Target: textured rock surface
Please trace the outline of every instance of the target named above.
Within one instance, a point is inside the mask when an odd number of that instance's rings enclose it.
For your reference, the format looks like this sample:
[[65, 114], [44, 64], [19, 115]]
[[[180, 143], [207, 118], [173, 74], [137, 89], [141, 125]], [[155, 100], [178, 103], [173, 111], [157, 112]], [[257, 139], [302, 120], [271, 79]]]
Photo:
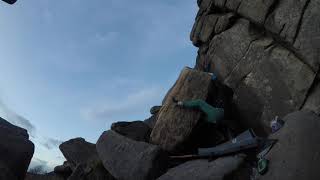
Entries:
[[197, 124], [201, 116], [200, 111], [189, 109], [181, 108], [176, 106], [172, 99], [174, 97], [179, 100], [188, 100], [199, 99], [206, 100], [208, 96], [209, 90], [211, 83], [211, 76], [207, 73], [185, 68], [181, 73], [177, 81], [172, 89], [168, 95], [164, 104], [159, 113], [157, 121], [153, 130], [151, 134], [151, 142], [159, 145], [164, 149], [170, 151], [176, 151], [180, 145], [184, 143], [188, 138]]
[[0, 118], [0, 160], [1, 178], [7, 179], [18, 180], [23, 180], [27, 171], [29, 165], [34, 152], [34, 146], [32, 142], [28, 140], [29, 138], [28, 134], [26, 130], [11, 124], [4, 119]]
[[131, 122], [117, 122], [112, 124], [110, 129], [126, 137], [134, 140], [139, 141], [149, 142], [150, 135], [151, 131], [151, 129], [147, 124], [142, 121], [135, 121]]
[[196, 160], [190, 161], [171, 169], [165, 174], [161, 176], [158, 180], [224, 180], [226, 176], [230, 175], [233, 171], [237, 170], [242, 163], [244, 159], [244, 158], [240, 156], [236, 156], [232, 157], [231, 156], [229, 157], [220, 158], [218, 159], [210, 162], [206, 159], [202, 160]]
[[320, 81], [319, 79], [316, 83], [315, 81], [314, 87], [311, 89], [310, 94], [306, 100], [305, 105], [304, 103], [303, 109], [306, 110], [312, 111], [318, 115], [320, 115]]
[[316, 71], [319, 70], [320, 58], [319, 60], [320, 54], [320, 0], [309, 0], [306, 5], [304, 11], [302, 19], [300, 21], [300, 27], [296, 35], [296, 37], [294, 43], [294, 48], [298, 49], [297, 53], [300, 54], [303, 59], [303, 61]]
[[212, 3], [216, 6], [220, 8], [226, 9], [230, 11], [236, 12], [254, 22], [254, 23], [263, 24], [269, 11], [269, 10], [275, 1], [276, 0], [253, 0], [255, 1], [249, 0], [212, 0]]
[[162, 174], [166, 167], [166, 163], [167, 159], [166, 154], [157, 146], [149, 144], [142, 142], [134, 141], [130, 139], [118, 134], [110, 129], [102, 134], [97, 142], [97, 150], [100, 157], [104, 166], [116, 179], [123, 180], [150, 180], [155, 179]]
[[260, 178], [263, 180], [299, 180], [303, 179], [314, 180], [320, 179], [319, 171], [320, 151], [320, 146], [319, 141], [320, 135], [319, 131], [320, 127], [320, 117], [312, 113], [304, 112], [295, 112], [286, 116], [284, 119], [286, 122], [285, 126], [279, 131], [271, 136], [271, 137], [279, 140], [276, 145], [272, 148], [267, 157], [270, 161], [269, 169], [268, 173]]
[[[257, 0], [253, 1], [247, 0], [203, 0], [198, 2], [200, 8], [191, 35], [191, 40], [199, 49], [195, 69], [215, 73], [219, 79], [227, 84], [234, 90], [235, 100], [239, 114], [239, 118], [248, 127], [252, 127], [261, 135], [268, 133], [269, 121], [277, 115], [281, 117], [290, 112], [304, 108], [317, 112], [320, 97], [314, 80], [315, 72], [319, 71], [320, 55], [320, 0]], [[221, 33], [216, 34], [206, 24], [212, 24], [212, 20], [206, 17], [225, 16], [230, 13], [235, 14]], [[209, 36], [211, 38], [200, 38]]]

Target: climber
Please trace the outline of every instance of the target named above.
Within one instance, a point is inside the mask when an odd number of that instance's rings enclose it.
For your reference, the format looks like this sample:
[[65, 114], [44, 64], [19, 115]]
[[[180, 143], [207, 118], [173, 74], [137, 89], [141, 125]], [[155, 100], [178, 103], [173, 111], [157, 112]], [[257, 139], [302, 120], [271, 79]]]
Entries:
[[173, 97], [173, 102], [177, 103], [177, 105], [181, 107], [198, 109], [205, 113], [207, 122], [216, 124], [217, 123], [224, 118], [224, 109], [222, 108], [216, 108], [210, 105], [204, 101], [199, 99], [195, 100], [181, 101], [179, 101], [174, 98]]

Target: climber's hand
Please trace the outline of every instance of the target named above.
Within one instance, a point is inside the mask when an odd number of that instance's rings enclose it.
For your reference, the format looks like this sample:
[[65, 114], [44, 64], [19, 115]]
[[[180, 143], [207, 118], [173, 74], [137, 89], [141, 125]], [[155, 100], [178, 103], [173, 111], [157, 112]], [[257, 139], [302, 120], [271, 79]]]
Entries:
[[182, 101], [178, 101], [177, 104], [179, 106], [183, 106], [183, 102]]

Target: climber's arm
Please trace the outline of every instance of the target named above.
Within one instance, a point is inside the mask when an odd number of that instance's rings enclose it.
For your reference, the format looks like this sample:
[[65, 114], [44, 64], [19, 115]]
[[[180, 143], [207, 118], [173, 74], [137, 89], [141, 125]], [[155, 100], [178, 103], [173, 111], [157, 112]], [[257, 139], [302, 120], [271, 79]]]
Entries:
[[191, 101], [186, 101], [180, 102], [180, 105], [184, 106], [182, 107], [192, 108], [196, 108], [200, 110], [205, 113], [207, 117], [207, 121], [211, 123], [215, 123], [220, 120], [223, 119], [224, 115], [224, 109], [222, 108], [216, 108], [210, 105], [204, 101], [202, 100], [189, 100]]

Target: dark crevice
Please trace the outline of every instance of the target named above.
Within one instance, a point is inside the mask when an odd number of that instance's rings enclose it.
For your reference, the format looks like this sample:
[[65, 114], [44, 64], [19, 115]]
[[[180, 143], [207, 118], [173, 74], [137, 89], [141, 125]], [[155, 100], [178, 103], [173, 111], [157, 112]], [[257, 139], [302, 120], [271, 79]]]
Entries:
[[312, 0], [307, 0], [302, 10], [301, 16], [298, 24], [296, 30], [295, 35], [293, 39], [293, 44], [294, 44], [298, 35], [300, 31], [304, 15], [307, 8], [311, 1]]
[[284, 29], [286, 25], [287, 24], [283, 24], [278, 34], [281, 38], [281, 34]]
[[228, 79], [229, 77], [235, 70], [241, 62], [242, 62], [244, 58], [248, 53], [253, 43], [261, 38], [261, 36], [260, 36], [256, 38], [252, 40], [251, 40], [245, 52], [238, 60], [238, 61], [234, 67], [226, 77], [225, 79]]
[[238, 89], [241, 84], [248, 76], [252, 71], [253, 70], [250, 71], [247, 73], [242, 77], [241, 78], [237, 84], [236, 84], [234, 89]]
[[269, 51], [271, 49], [273, 49], [271, 48], [275, 46], [275, 44], [273, 40], [270, 44], [264, 47], [264, 50]]
[[275, 42], [286, 49], [291, 53], [297, 57], [300, 61], [301, 62], [306, 65], [309, 69], [315, 73], [316, 72], [312, 66], [307, 63], [306, 62], [304, 56], [299, 53], [296, 48], [294, 48], [292, 44], [284, 40], [283, 37], [281, 37], [277, 34], [271, 32], [267, 30], [266, 29], [267, 34], [271, 37], [272, 37]]
[[273, 13], [280, 3], [280, 0], [275, 0], [275, 1], [269, 8], [267, 13], [266, 14], [265, 19], [263, 24], [265, 24], [267, 19], [268, 19], [269, 16]]
[[242, 3], [242, 1], [240, 1], [235, 10], [237, 13], [238, 11], [238, 10]]

